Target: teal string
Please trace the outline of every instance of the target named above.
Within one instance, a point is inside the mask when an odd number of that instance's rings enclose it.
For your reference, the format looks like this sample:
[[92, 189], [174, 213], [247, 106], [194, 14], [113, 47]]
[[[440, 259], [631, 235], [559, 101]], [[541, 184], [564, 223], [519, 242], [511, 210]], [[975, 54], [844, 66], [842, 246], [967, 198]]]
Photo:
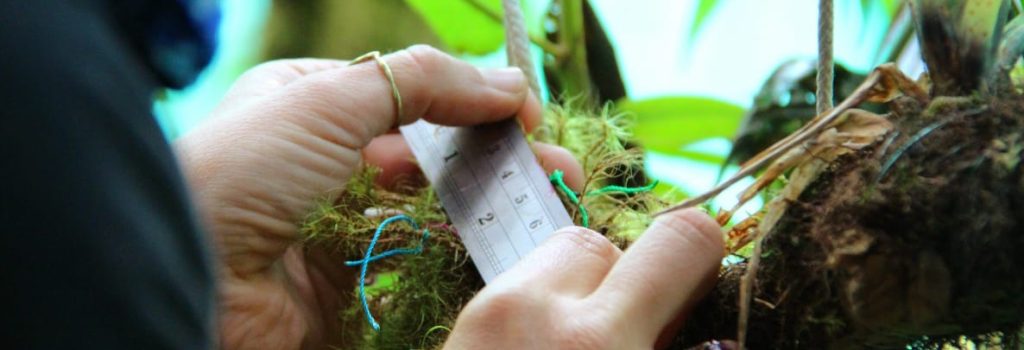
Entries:
[[[570, 201], [572, 204], [576, 205], [580, 213], [581, 222], [581, 226], [585, 227], [589, 227], [589, 216], [585, 207], [581, 204], [579, 196], [570, 188], [566, 184], [564, 180], [564, 172], [556, 169], [550, 176], [550, 181], [557, 186]], [[632, 194], [652, 191], [658, 183], [657, 179], [649, 185], [640, 187], [629, 187], [613, 185], [606, 186], [586, 193], [587, 197], [609, 193], [617, 193]]]
[[368, 264], [371, 262], [383, 259], [392, 256], [410, 254], [420, 254], [426, 241], [429, 237], [428, 229], [424, 229], [419, 245], [414, 248], [401, 248], [389, 250], [377, 255], [373, 255], [373, 250], [383, 231], [389, 225], [397, 221], [406, 221], [412, 226], [414, 230], [419, 230], [418, 224], [412, 219], [405, 215], [397, 215], [388, 218], [381, 222], [377, 228], [370, 242], [363, 259], [345, 262], [345, 266], [361, 266], [359, 281], [359, 294], [365, 315], [372, 328], [376, 331], [380, 331], [380, 325], [374, 318], [370, 310], [367, 299], [365, 289], [365, 283]]
[[606, 186], [602, 188], [588, 192], [587, 195], [590, 196], [598, 195], [606, 193], [617, 193], [632, 194], [652, 191], [658, 184], [659, 182], [657, 179], [650, 184], [645, 186], [639, 187], [629, 187], [613, 185]]
[[550, 181], [556, 185], [566, 196], [572, 204], [576, 205], [580, 213], [581, 220], [581, 224], [584, 228], [589, 226], [589, 218], [588, 213], [585, 208], [580, 202], [579, 198], [575, 192], [567, 186], [564, 180], [564, 173], [560, 170], [555, 170], [550, 177]]

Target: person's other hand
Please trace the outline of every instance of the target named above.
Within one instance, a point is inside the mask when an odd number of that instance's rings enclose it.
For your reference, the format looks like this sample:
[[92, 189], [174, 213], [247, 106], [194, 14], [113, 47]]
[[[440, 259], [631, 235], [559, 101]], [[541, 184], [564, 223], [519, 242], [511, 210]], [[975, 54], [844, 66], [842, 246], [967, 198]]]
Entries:
[[[342, 61], [304, 59], [276, 61], [258, 66], [242, 76], [224, 99], [211, 120], [177, 141], [175, 145], [205, 224], [216, 244], [220, 295], [219, 323], [221, 347], [273, 349], [321, 348], [338, 340], [337, 310], [351, 298], [356, 269], [343, 267], [343, 261], [354, 257], [331, 257], [324, 251], [299, 247], [298, 224], [312, 209], [317, 199], [336, 196], [362, 161], [381, 167], [384, 185], [402, 174], [418, 172], [410, 150], [400, 135], [388, 132], [393, 126], [412, 122], [422, 117], [438, 124], [469, 125], [495, 121], [516, 115], [528, 130], [540, 124], [541, 109], [519, 69], [479, 69], [423, 45], [384, 56], [392, 69], [404, 103], [404, 114], [398, 117], [389, 82], [374, 61], [351, 66]], [[550, 172], [555, 168], [566, 170], [570, 184], [581, 185], [581, 168], [566, 150], [538, 144], [535, 149]]]
[[445, 347], [451, 349], [652, 349], [670, 339], [682, 324], [684, 316], [710, 289], [716, 280], [724, 250], [721, 232], [716, 223], [700, 211], [690, 209], [661, 215], [637, 241], [623, 253], [603, 236], [586, 228], [574, 227], [559, 230], [511, 269], [500, 275], [469, 302], [460, 315]]

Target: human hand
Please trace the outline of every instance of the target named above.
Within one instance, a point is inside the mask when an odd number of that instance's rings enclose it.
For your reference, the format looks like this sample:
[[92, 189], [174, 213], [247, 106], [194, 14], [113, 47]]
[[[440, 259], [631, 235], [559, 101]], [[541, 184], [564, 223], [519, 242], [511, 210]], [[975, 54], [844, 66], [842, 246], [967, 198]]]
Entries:
[[723, 253], [723, 240], [718, 225], [706, 215], [694, 208], [665, 214], [656, 219], [643, 235], [623, 253], [600, 234], [582, 227], [572, 227], [559, 230], [511, 269], [500, 275], [467, 304], [457, 320], [445, 348], [460, 349], [652, 349], [670, 339], [682, 324], [684, 316], [715, 283]]
[[[426, 46], [416, 46], [384, 57], [394, 73], [403, 101], [403, 115], [398, 117], [389, 82], [374, 62], [350, 66], [344, 61], [303, 59], [276, 61], [259, 66], [242, 75], [224, 99], [211, 120], [177, 141], [175, 146], [205, 225], [216, 243], [218, 263], [220, 348], [320, 348], [335, 343], [339, 337], [337, 311], [351, 297], [356, 269], [344, 267], [342, 261], [354, 257], [332, 257], [323, 250], [300, 248], [297, 225], [321, 197], [335, 198], [362, 161], [382, 168], [381, 180], [386, 186], [400, 176], [420, 171], [401, 135], [387, 132], [398, 124], [410, 123], [422, 117], [439, 124], [472, 125], [517, 116], [529, 131], [540, 123], [541, 107], [529, 91], [525, 77], [516, 69], [478, 69]], [[552, 146], [534, 145], [545, 166], [566, 170], [570, 184], [583, 182], [580, 166], [567, 151]]]

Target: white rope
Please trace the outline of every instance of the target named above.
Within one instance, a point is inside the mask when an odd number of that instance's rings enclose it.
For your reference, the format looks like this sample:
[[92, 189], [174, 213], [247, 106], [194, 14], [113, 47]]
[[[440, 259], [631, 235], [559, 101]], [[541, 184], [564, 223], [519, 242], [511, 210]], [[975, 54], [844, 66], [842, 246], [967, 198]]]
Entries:
[[539, 96], [540, 89], [537, 76], [532, 62], [529, 45], [530, 43], [526, 28], [525, 21], [520, 7], [519, 0], [503, 0], [504, 19], [504, 23], [506, 38], [506, 46], [508, 61], [508, 65], [520, 68], [526, 76], [534, 93]]
[[816, 95], [816, 112], [820, 115], [833, 107], [834, 66], [833, 53], [833, 0], [819, 0], [818, 53], [818, 65]]

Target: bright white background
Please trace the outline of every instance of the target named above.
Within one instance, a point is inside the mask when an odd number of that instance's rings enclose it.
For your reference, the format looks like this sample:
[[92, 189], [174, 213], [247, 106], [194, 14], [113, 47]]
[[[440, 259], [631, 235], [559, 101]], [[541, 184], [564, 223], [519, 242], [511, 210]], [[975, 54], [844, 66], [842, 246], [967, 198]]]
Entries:
[[[668, 95], [688, 95], [709, 97], [748, 107], [760, 86], [773, 69], [785, 60], [797, 57], [814, 57], [816, 50], [817, 0], [721, 0], [692, 41], [689, 35], [698, 2], [693, 0], [591, 0], [617, 50], [620, 66], [630, 97], [636, 99]], [[221, 44], [212, 64], [196, 84], [182, 91], [169, 93], [169, 100], [154, 104], [154, 110], [170, 138], [180, 135], [206, 117], [233, 81], [245, 68], [255, 64], [259, 53], [261, 32], [270, 8], [270, 0], [223, 0], [224, 18], [219, 34]], [[877, 63], [872, 61], [889, 22], [885, 13], [863, 14], [859, 0], [837, 0], [835, 11], [835, 59], [855, 71], [865, 72]], [[651, 175], [679, 187], [689, 193], [697, 193], [712, 188], [718, 166], [649, 152], [647, 166]], [[723, 139], [712, 139], [688, 146], [723, 155], [728, 152], [729, 142]], [[484, 57], [465, 57], [470, 61], [482, 65], [504, 65], [504, 53], [500, 52]], [[528, 16], [541, 16], [549, 0], [526, 0]], [[730, 205], [736, 195], [735, 191], [721, 195], [718, 205]], [[760, 205], [754, 202], [747, 210]]]

